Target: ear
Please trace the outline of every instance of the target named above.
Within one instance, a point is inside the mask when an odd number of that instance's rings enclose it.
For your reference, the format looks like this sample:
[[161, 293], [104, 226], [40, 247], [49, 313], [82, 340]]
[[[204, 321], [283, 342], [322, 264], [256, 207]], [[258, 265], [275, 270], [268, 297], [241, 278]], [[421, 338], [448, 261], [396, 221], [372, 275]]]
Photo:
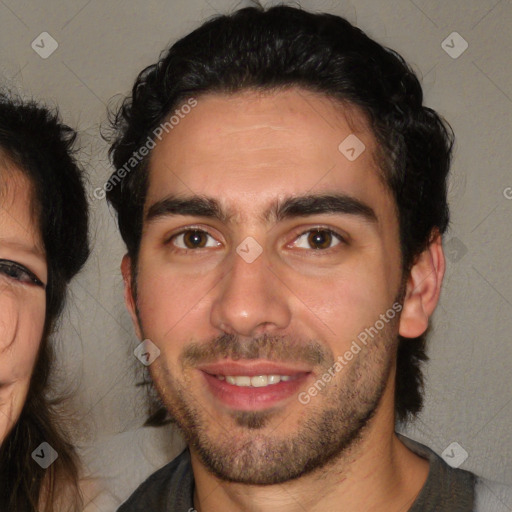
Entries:
[[407, 282], [406, 293], [400, 320], [399, 334], [408, 338], [418, 337], [426, 331], [429, 318], [433, 313], [438, 302], [445, 270], [445, 259], [442, 244], [441, 234], [436, 230], [428, 247], [418, 257], [412, 268]]
[[121, 267], [124, 283], [124, 292], [125, 304], [130, 314], [138, 339], [142, 340], [143, 337], [141, 332], [136, 310], [136, 305], [133, 293], [133, 281], [131, 259], [128, 254], [125, 254], [122, 260]]

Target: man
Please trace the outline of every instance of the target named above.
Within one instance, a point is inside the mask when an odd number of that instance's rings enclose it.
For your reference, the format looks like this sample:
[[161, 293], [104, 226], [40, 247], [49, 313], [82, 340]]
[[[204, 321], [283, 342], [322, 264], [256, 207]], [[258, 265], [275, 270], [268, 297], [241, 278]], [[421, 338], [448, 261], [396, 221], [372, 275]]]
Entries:
[[380, 46], [342, 18], [282, 6], [269, 9], [249, 8], [210, 21], [172, 46], [159, 62], [143, 71], [117, 117], [111, 154], [116, 170], [106, 186], [128, 251], [122, 263], [127, 303], [139, 338], [144, 341], [152, 381], [164, 405], [188, 442], [187, 450], [148, 479], [119, 510], [124, 511], [388, 511], [475, 511], [493, 493], [470, 472], [452, 469], [428, 448], [395, 433], [395, 420], [406, 420], [421, 410], [425, 334], [439, 298], [445, 267], [441, 238], [450, 220], [445, 192], [452, 145], [452, 132], [434, 111], [422, 105], [422, 90], [416, 77], [399, 55]]

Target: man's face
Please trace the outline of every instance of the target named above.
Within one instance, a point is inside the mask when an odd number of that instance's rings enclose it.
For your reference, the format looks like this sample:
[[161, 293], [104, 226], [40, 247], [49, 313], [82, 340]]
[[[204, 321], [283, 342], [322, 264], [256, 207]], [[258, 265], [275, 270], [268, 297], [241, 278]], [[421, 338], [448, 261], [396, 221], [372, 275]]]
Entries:
[[[376, 144], [361, 114], [319, 95], [296, 88], [277, 93], [242, 92], [235, 95], [210, 94], [197, 98], [198, 104], [156, 146], [151, 157], [149, 185], [137, 272], [138, 334], [156, 344], [162, 353], [149, 367], [157, 389], [188, 440], [193, 453], [219, 478], [238, 482], [268, 484], [285, 481], [327, 463], [355, 440], [377, 409], [384, 390], [392, 386], [399, 315], [389, 314], [401, 288], [399, 229], [393, 199], [380, 178], [374, 158]], [[350, 148], [338, 147], [349, 135], [355, 135], [367, 148], [353, 161]], [[207, 204], [186, 201], [198, 198], [210, 200]], [[365, 345], [361, 333], [371, 328]], [[308, 391], [320, 380], [316, 393]], [[287, 201], [305, 198], [286, 207]], [[351, 350], [354, 358], [342, 357]]]

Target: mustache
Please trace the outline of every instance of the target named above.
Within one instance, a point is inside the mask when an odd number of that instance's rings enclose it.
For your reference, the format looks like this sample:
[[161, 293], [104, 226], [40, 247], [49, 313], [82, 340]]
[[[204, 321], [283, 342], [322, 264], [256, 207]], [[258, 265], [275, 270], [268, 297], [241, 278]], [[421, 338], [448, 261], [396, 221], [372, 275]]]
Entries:
[[241, 340], [240, 336], [226, 333], [206, 343], [192, 342], [184, 349], [180, 357], [182, 366], [195, 366], [215, 362], [221, 359], [230, 359], [234, 360], [245, 359], [263, 359], [274, 362], [299, 362], [314, 366], [328, 366], [334, 364], [335, 359], [332, 351], [314, 339], [306, 342], [298, 342], [287, 337], [266, 334], [249, 340]]

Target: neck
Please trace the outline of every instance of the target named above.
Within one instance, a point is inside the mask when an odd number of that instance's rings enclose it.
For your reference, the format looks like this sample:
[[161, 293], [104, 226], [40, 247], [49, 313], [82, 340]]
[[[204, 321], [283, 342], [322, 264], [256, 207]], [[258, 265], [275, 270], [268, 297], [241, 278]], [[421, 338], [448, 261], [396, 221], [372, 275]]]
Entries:
[[197, 512], [212, 512], [220, 510], [227, 512], [237, 512], [241, 510], [253, 512], [292, 512], [338, 510], [353, 512], [364, 510], [375, 512], [404, 511], [409, 509], [424, 484], [428, 474], [429, 462], [408, 449], [397, 437], [394, 430], [393, 398], [394, 386], [388, 386], [376, 413], [358, 440], [329, 464], [309, 474], [279, 485], [260, 486], [225, 482], [212, 475], [202, 464], [191, 447], [191, 458], [195, 481], [194, 504]]

